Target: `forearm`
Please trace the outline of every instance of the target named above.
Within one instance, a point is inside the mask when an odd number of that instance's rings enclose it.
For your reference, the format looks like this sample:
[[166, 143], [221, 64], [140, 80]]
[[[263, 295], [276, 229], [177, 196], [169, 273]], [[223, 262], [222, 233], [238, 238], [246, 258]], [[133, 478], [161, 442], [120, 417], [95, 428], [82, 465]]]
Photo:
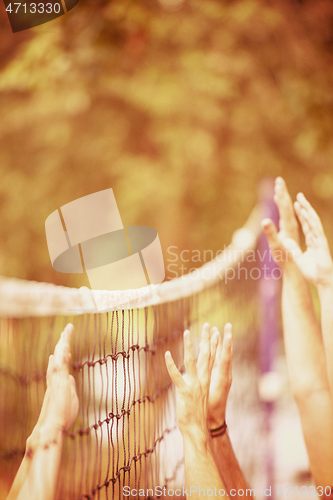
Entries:
[[28, 455], [27, 457], [27, 452], [26, 452], [21, 463], [18, 471], [15, 477], [14, 481], [12, 485], [9, 493], [7, 497], [7, 500], [15, 500], [17, 499], [21, 489], [28, 475], [30, 469], [31, 463], [31, 459]]
[[313, 392], [328, 388], [328, 382], [325, 361], [325, 354], [319, 325], [315, 315], [311, 295], [306, 281], [295, 264], [291, 263], [284, 268], [282, 295], [282, 311], [283, 327], [286, 355], [292, 390], [296, 398], [308, 397]]
[[319, 284], [317, 288], [321, 306], [321, 317], [323, 338], [325, 350], [327, 368], [327, 372], [330, 389], [332, 399], [333, 401], [333, 275], [330, 280], [324, 285], [320, 285]]
[[312, 474], [317, 485], [328, 486], [333, 482], [333, 472], [332, 468], [333, 458], [333, 416], [332, 401], [330, 397], [326, 368], [324, 347], [322, 341], [320, 328], [316, 319], [309, 289], [305, 280], [297, 268], [290, 264], [288, 271], [284, 272], [282, 298], [283, 325], [287, 362], [291, 380], [292, 390], [299, 410], [304, 438], [308, 453]]
[[32, 460], [33, 455], [39, 443], [39, 430], [35, 428], [32, 433], [27, 440], [25, 452], [24, 456], [14, 480], [9, 493], [6, 500], [16, 500], [25, 481], [28, 475], [31, 466]]
[[31, 460], [31, 464], [26, 479], [17, 496], [17, 500], [25, 500], [32, 497], [35, 500], [53, 500], [55, 495], [58, 476], [59, 472], [63, 442], [63, 431], [50, 425], [45, 425], [40, 432], [40, 441], [33, 454]]
[[329, 390], [323, 390], [312, 394], [309, 398], [298, 401], [298, 405], [301, 421], [303, 434], [308, 454], [311, 471], [315, 482], [317, 486], [333, 486], [333, 408]]
[[208, 432], [206, 433], [197, 432], [195, 435], [186, 435], [183, 437], [184, 443], [185, 469], [185, 487], [188, 497], [195, 500], [199, 499], [207, 495], [208, 490], [214, 491], [214, 495], [218, 497], [227, 497], [227, 492], [226, 487], [219, 473], [218, 467], [216, 465]]
[[222, 478], [229, 494], [229, 496], [232, 489], [232, 496], [238, 498], [238, 491], [241, 489], [247, 492], [246, 496], [252, 496], [251, 492], [242, 472], [232, 447], [228, 432], [225, 432], [222, 436], [216, 437], [212, 439], [212, 445], [214, 456], [216, 462]]

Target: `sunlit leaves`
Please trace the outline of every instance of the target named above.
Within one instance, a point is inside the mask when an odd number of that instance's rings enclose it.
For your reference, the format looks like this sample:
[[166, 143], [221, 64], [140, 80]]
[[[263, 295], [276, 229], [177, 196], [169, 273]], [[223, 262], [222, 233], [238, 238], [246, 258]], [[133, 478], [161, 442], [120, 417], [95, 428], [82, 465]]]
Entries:
[[44, 221], [48, 214], [61, 205], [91, 192], [113, 186], [125, 223], [153, 225], [159, 231], [163, 246], [176, 245], [191, 248], [220, 248], [229, 241], [233, 230], [243, 224], [255, 202], [258, 180], [264, 175], [285, 175], [293, 193], [301, 189], [323, 201], [327, 210], [331, 209], [329, 172], [333, 158], [331, 139], [333, 132], [333, 69], [331, 49], [333, 8], [329, 1], [308, 2], [299, 8], [294, 2], [265, 2], [261, 0], [195, 0], [180, 3], [175, 11], [165, 3], [124, 0], [103, 1], [85, 0], [70, 14], [48, 24], [48, 30], [35, 29], [32, 37], [0, 74], [0, 163], [1, 239], [3, 244], [0, 273], [80, 285], [74, 278], [54, 273], [49, 262], [44, 233]]

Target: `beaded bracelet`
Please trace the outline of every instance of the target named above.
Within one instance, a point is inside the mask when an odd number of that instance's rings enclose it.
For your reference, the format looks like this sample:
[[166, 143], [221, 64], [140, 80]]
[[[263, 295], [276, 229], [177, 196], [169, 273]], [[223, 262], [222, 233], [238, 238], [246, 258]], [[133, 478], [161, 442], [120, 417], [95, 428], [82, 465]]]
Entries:
[[225, 421], [224, 422], [220, 427], [219, 427], [215, 429], [211, 429], [210, 432], [210, 434], [212, 438], [217, 437], [219, 437], [224, 435], [227, 429], [227, 425]]

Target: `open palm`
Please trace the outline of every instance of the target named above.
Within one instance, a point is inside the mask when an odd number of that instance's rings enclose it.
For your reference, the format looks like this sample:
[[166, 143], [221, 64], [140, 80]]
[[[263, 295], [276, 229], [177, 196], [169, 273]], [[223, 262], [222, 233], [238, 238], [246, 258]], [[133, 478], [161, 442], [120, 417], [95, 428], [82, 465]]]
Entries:
[[[227, 400], [231, 385], [232, 379], [232, 328], [230, 324], [226, 324], [224, 331], [224, 338], [222, 339], [220, 335], [213, 366], [211, 373], [211, 377], [208, 400], [208, 424], [210, 428], [216, 428], [222, 425], [225, 420], [225, 416]], [[213, 334], [218, 331], [215, 326], [213, 329]]]
[[333, 271], [333, 264], [327, 240], [319, 217], [303, 194], [297, 194], [297, 200], [294, 205], [296, 213], [301, 224], [305, 239], [307, 250], [303, 253], [299, 254], [296, 258], [296, 262], [302, 273], [309, 281], [316, 285], [324, 284], [331, 279]]

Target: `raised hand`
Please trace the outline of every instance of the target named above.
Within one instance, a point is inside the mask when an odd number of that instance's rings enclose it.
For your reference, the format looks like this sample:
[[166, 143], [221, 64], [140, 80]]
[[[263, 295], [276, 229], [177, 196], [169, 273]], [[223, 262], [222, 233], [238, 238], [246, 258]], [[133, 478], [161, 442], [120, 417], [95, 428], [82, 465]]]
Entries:
[[6, 500], [18, 500], [32, 498], [36, 500], [50, 500], [54, 498], [56, 483], [59, 470], [63, 439], [63, 432], [69, 428], [77, 417], [79, 404], [74, 379], [69, 373], [70, 351], [70, 338], [73, 332], [73, 325], [68, 324], [62, 333], [61, 337], [55, 348], [54, 355], [50, 357], [47, 372], [47, 389], [45, 394], [41, 411], [38, 421], [27, 441], [26, 450], [24, 457]]
[[299, 193], [297, 196], [297, 200], [294, 205], [296, 213], [301, 224], [305, 239], [307, 250], [295, 260], [305, 278], [316, 285], [333, 285], [333, 263], [327, 240], [322, 226], [320, 218], [309, 202], [303, 194]]
[[44, 422], [64, 431], [68, 429], [74, 422], [77, 417], [79, 406], [78, 397], [76, 391], [75, 380], [69, 373], [69, 363], [71, 358], [70, 349], [70, 339], [74, 329], [73, 325], [68, 324], [65, 328], [55, 348], [54, 354], [50, 356], [47, 372], [47, 397], [48, 403], [45, 412], [45, 417]]
[[284, 180], [280, 177], [275, 180], [274, 200], [278, 208], [280, 220], [279, 221], [280, 231], [278, 232], [275, 225], [271, 219], [264, 219], [262, 223], [263, 230], [268, 240], [274, 260], [283, 269], [287, 263], [296, 261], [302, 254], [299, 244], [299, 234], [298, 225], [294, 210], [292, 201], [288, 191]]
[[[220, 427], [225, 421], [226, 404], [232, 381], [232, 325], [229, 323], [225, 325], [223, 340], [216, 326], [213, 328], [212, 345], [212, 351], [216, 350], [216, 356], [212, 356], [213, 360], [208, 401], [208, 412], [207, 419], [209, 428], [212, 429]], [[217, 351], [214, 345], [215, 337], [217, 340]]]
[[77, 417], [78, 409], [78, 399], [76, 391], [74, 378], [68, 373], [68, 366], [71, 358], [69, 342], [73, 331], [73, 326], [68, 324], [62, 334], [55, 348], [54, 354], [49, 357], [46, 380], [47, 384], [47, 388], [45, 393], [41, 411], [37, 422], [31, 434], [28, 438], [26, 447], [29, 457], [36, 449], [40, 440], [40, 432], [44, 424], [56, 425], [60, 429], [67, 430]]
[[183, 377], [177, 368], [169, 351], [165, 355], [166, 364], [169, 374], [177, 389], [177, 416], [178, 426], [183, 435], [194, 433], [197, 429], [207, 434], [207, 406], [211, 372], [212, 368], [211, 357], [211, 337], [209, 324], [205, 323], [202, 332], [202, 337], [197, 365], [196, 364], [190, 332], [187, 330], [184, 334], [184, 361], [186, 373]]
[[207, 408], [211, 371], [213, 367], [212, 357], [215, 358], [218, 337], [215, 331], [211, 340], [210, 326], [206, 322], [203, 326], [199, 357], [196, 365], [192, 342], [189, 330], [184, 333], [184, 360], [186, 373], [183, 377], [175, 365], [169, 351], [165, 355], [166, 364], [169, 374], [177, 389], [177, 417], [178, 425], [183, 437], [185, 472], [185, 489], [190, 491], [190, 496], [195, 500], [199, 500], [206, 490], [218, 490], [220, 496], [227, 497], [225, 484], [220, 474], [215, 460], [209, 431], [207, 425]]
[[[278, 207], [280, 219], [280, 231], [278, 232], [273, 222], [269, 219], [263, 220], [262, 225], [263, 230], [268, 240], [274, 260], [283, 269], [285, 269], [286, 263], [295, 262], [306, 279], [316, 285], [332, 285], [333, 281], [333, 263], [328, 245], [319, 216], [302, 193], [297, 194], [297, 200], [293, 205], [284, 180], [279, 176], [275, 183], [275, 189], [274, 200]], [[298, 225], [295, 212], [300, 223], [304, 234], [307, 248], [303, 253], [299, 246], [299, 236]]]

